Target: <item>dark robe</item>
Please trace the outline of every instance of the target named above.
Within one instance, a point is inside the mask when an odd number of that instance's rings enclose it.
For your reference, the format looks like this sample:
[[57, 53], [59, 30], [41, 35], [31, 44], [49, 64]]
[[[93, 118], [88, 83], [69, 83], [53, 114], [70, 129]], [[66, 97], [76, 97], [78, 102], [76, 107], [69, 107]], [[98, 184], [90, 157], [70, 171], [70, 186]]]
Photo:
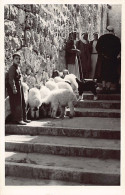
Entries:
[[74, 41], [72, 40], [68, 40], [66, 44], [65, 51], [65, 55], [66, 65], [66, 69], [68, 69], [68, 65], [70, 64], [74, 64], [75, 66], [76, 60], [76, 56], [78, 59], [78, 66], [80, 75], [80, 79], [82, 79], [82, 75], [81, 77], [82, 73], [80, 64], [79, 55], [77, 52], [77, 50], [74, 44]]
[[112, 34], [105, 34], [100, 37], [97, 43], [96, 49], [99, 55], [98, 57], [96, 69], [95, 74], [95, 78], [96, 78], [101, 81], [114, 82], [112, 83], [117, 82], [118, 78], [118, 71], [117, 73], [118, 66], [118, 62], [117, 57], [121, 50], [121, 48], [120, 39], [114, 35]]
[[[12, 65], [9, 70], [8, 73], [8, 80], [7, 89], [9, 97], [10, 103], [11, 112], [12, 116], [14, 122], [17, 122], [22, 120], [26, 120], [26, 106], [24, 98], [23, 88], [21, 82], [21, 73], [19, 67], [15, 66], [17, 65]], [[13, 89], [16, 88], [17, 92], [17, 94], [13, 94]]]
[[85, 80], [85, 78], [89, 78], [89, 76], [91, 69], [91, 60], [90, 47], [89, 43], [85, 44], [80, 40], [79, 40], [76, 45], [77, 46], [77, 50], [78, 48], [81, 52], [79, 58], [80, 56], [80, 63], [82, 71], [82, 76]]
[[77, 53], [76, 51], [77, 51], [74, 45], [74, 41], [73, 40], [69, 40], [68, 42], [67, 40], [65, 51], [66, 51], [65, 54], [66, 64], [66, 68], [68, 68], [68, 64], [75, 64], [75, 61]]

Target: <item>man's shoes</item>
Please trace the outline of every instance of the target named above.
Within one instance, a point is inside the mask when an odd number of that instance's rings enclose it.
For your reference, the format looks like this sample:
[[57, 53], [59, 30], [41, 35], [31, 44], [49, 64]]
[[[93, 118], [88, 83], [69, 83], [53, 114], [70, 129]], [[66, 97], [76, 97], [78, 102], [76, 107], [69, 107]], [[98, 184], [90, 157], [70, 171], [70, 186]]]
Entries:
[[26, 125], [26, 122], [22, 121], [17, 121], [16, 124], [22, 125]]
[[24, 121], [24, 122], [29, 123], [32, 121], [27, 119], [25, 120]]

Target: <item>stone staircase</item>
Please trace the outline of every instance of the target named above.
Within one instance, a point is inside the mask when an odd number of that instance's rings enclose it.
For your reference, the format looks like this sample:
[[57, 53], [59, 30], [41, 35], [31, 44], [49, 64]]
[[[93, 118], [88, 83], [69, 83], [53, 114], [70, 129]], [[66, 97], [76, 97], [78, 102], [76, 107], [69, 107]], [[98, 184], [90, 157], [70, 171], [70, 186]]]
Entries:
[[5, 128], [6, 134], [5, 140], [6, 158], [5, 168], [6, 180], [6, 185], [120, 185], [120, 95], [116, 94], [108, 95], [98, 95], [98, 100], [93, 102], [93, 95], [88, 93], [84, 95], [84, 101], [79, 102], [76, 108], [76, 116], [72, 119], [67, 118], [63, 119], [44, 119], [40, 121], [33, 121], [25, 126], [6, 124]]

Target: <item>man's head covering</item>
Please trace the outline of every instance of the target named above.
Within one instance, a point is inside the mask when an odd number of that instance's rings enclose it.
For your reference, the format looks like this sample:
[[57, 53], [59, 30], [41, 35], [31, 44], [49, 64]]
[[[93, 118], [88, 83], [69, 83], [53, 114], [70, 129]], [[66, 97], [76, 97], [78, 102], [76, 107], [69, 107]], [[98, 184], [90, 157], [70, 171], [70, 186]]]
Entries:
[[78, 33], [76, 31], [72, 31], [68, 34], [71, 35], [75, 34], [73, 33]]
[[75, 31], [73, 31], [69, 33], [69, 39], [74, 37], [74, 36], [75, 34], [75, 37], [77, 32]]
[[16, 53], [13, 54], [13, 60], [16, 56], [21, 57], [20, 54]]
[[107, 31], [112, 32], [114, 32], [114, 28], [111, 26], [107, 26], [107, 29], [106, 27]]
[[88, 32], [83, 32], [81, 35], [83, 36], [84, 35], [88, 35]]
[[98, 35], [99, 33], [98, 32], [94, 32], [93, 35]]

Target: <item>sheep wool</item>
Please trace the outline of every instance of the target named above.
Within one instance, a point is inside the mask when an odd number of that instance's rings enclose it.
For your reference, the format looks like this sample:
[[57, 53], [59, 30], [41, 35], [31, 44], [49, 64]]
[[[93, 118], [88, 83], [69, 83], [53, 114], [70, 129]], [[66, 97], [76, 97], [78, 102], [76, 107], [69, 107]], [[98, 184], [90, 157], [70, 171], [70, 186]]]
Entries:
[[52, 114], [51, 112], [51, 117], [56, 118], [56, 116], [58, 108], [60, 108], [61, 112], [61, 116], [62, 118], [64, 117], [65, 109], [66, 106], [69, 106], [70, 110], [70, 117], [73, 117], [74, 115], [74, 105], [78, 104], [77, 103], [77, 99], [74, 93], [71, 91], [67, 89], [60, 89], [52, 91], [50, 95], [46, 98], [44, 99], [42, 103], [45, 104], [51, 104]]
[[23, 91], [24, 95], [24, 100], [25, 98], [26, 107], [28, 104], [28, 93], [29, 87], [26, 83], [22, 82]]
[[54, 79], [52, 78], [50, 78], [49, 81], [54, 81]]
[[67, 89], [73, 92], [73, 90], [70, 84], [69, 84], [65, 82], [60, 82], [58, 83], [57, 84], [59, 89]]
[[40, 89], [41, 100], [42, 99], [43, 99], [47, 97], [48, 95], [49, 97], [50, 91], [51, 93], [50, 89], [45, 86], [42, 86]]
[[41, 104], [41, 99], [40, 90], [37, 89], [37, 88], [33, 88], [29, 90], [28, 102], [30, 107], [32, 108], [36, 108], [35, 107], [39, 109], [39, 108]]
[[62, 78], [58, 76], [54, 78], [55, 83], [62, 82], [64, 82], [64, 78], [63, 80]]
[[78, 83], [76, 81], [76, 76], [73, 74], [68, 74], [70, 75], [66, 75], [64, 79], [64, 80], [68, 80], [72, 83], [71, 84], [73, 91], [78, 91]]
[[47, 81], [45, 84], [46, 87], [52, 91], [53, 90], [58, 89], [58, 88], [57, 84], [53, 81]]

